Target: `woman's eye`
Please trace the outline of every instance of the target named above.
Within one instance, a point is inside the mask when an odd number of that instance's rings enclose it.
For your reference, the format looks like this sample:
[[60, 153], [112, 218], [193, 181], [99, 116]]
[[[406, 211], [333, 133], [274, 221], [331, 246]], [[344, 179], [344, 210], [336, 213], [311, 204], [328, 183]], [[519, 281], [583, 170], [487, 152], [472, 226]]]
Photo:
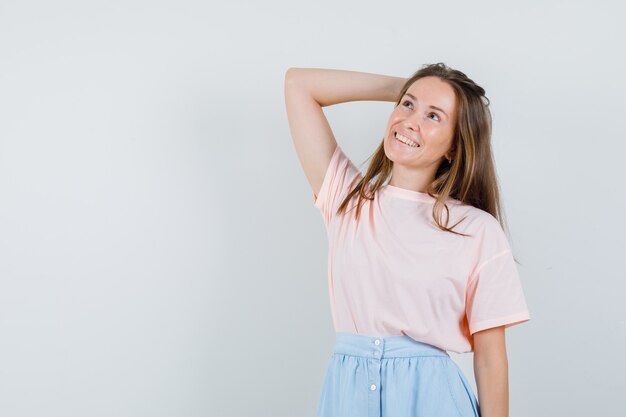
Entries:
[[[407, 100], [403, 102], [402, 103], [402, 104], [404, 107], [413, 106], [412, 102], [411, 102]], [[433, 112], [428, 115], [432, 115], [436, 117], [435, 121], [439, 122], [440, 120], [440, 119], [439, 115]]]
[[440, 117], [435, 113], [431, 113], [431, 115], [433, 115], [437, 117], [436, 121], [440, 121]]

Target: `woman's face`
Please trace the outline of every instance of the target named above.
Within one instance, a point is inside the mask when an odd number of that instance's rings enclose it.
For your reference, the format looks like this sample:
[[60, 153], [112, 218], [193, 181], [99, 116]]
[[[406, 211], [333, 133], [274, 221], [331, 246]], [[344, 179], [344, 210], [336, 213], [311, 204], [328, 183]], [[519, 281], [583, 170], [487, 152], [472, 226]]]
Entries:
[[[397, 164], [410, 169], [419, 168], [419, 171], [425, 171], [433, 177], [439, 165], [448, 154], [452, 144], [457, 114], [457, 105], [455, 93], [450, 85], [436, 77], [429, 76], [418, 79], [411, 85], [391, 114], [387, 126], [384, 139], [384, 149], [388, 158], [394, 162], [394, 171]], [[409, 146], [396, 138], [396, 134], [402, 135], [411, 140]], [[418, 148], [415, 142], [420, 145]]]

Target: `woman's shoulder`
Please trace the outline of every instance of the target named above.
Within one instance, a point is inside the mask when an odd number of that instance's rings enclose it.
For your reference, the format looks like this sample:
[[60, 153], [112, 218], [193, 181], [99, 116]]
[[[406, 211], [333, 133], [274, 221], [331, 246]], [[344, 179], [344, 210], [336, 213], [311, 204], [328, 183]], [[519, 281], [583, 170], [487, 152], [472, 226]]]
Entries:
[[497, 218], [490, 213], [482, 209], [469, 204], [463, 203], [458, 200], [454, 200], [452, 207], [454, 208], [455, 216], [458, 219], [463, 218], [467, 229], [472, 232], [489, 233], [497, 232], [502, 229], [501, 225]]

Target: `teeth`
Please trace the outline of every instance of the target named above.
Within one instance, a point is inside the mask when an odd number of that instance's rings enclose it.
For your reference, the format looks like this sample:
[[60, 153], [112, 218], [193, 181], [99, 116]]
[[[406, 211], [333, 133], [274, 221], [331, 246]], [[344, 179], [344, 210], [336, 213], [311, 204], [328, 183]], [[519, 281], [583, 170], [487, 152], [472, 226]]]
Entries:
[[420, 145], [405, 137], [397, 133], [396, 133], [395, 137], [402, 142], [410, 146], [415, 147], [419, 147]]

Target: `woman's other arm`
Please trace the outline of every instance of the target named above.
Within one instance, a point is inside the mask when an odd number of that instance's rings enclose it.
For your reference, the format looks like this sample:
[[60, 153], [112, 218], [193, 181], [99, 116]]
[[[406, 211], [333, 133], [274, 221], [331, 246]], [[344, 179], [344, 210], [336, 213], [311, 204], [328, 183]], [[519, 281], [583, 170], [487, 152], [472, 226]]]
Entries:
[[284, 93], [289, 126], [297, 155], [314, 193], [318, 194], [337, 143], [327, 119], [322, 111], [322, 107], [353, 101], [395, 101], [406, 79], [401, 77], [344, 70], [313, 68], [289, 68], [285, 74]]
[[474, 333], [474, 372], [476, 380], [481, 417], [509, 417], [508, 359], [506, 349], [504, 326], [499, 326]]

